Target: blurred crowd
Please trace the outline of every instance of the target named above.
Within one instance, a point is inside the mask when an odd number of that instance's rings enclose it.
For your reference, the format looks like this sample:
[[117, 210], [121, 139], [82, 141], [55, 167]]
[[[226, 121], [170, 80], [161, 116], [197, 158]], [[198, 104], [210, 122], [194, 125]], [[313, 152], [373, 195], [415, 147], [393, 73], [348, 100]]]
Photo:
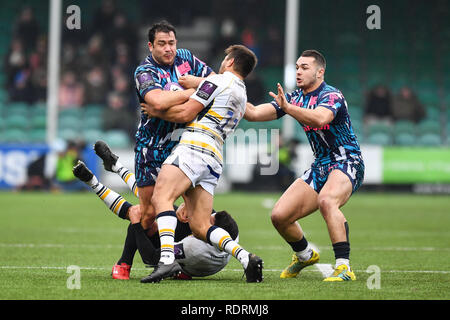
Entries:
[[392, 123], [396, 121], [409, 121], [415, 123], [417, 123], [424, 119], [426, 115], [426, 110], [416, 94], [410, 87], [403, 87], [394, 93], [392, 91], [388, 86], [380, 84], [371, 89], [368, 93], [366, 99], [366, 103], [364, 111], [364, 116], [366, 124], [370, 124], [376, 122], [381, 122]]
[[[219, 3], [206, 4], [202, 1], [196, 1], [184, 4], [178, 1], [168, 0], [163, 3], [144, 1], [140, 1], [141, 19], [131, 21], [121, 3], [111, 0], [103, 0], [90, 19], [84, 20], [80, 30], [63, 28], [61, 52], [59, 105], [61, 110], [69, 108], [81, 108], [88, 105], [100, 105], [114, 110], [115, 116], [103, 120], [105, 130], [119, 128], [133, 131], [136, 125], [137, 101], [132, 80], [135, 67], [144, 57], [139, 56], [138, 48], [142, 48], [139, 36], [139, 26], [148, 26], [159, 19], [166, 18], [177, 27], [187, 25], [199, 16], [208, 16], [211, 11], [215, 12], [215, 36], [208, 57], [199, 57], [214, 67], [214, 61], [222, 57], [224, 49], [231, 44], [242, 43], [249, 47], [259, 56], [259, 66], [282, 66], [282, 38], [280, 30], [276, 25], [265, 25], [265, 19], [261, 19], [253, 10], [258, 10], [257, 1], [246, 1], [243, 5], [236, 0], [229, 0]], [[47, 48], [48, 34], [46, 29], [39, 25], [32, 7], [27, 5], [19, 14], [14, 24], [9, 50], [4, 59], [4, 69], [6, 76], [6, 88], [10, 102], [24, 102], [32, 104], [46, 101], [47, 87]], [[260, 103], [268, 95], [263, 82], [256, 71], [248, 80], [249, 101]], [[226, 10], [238, 6], [242, 9], [238, 12]], [[174, 15], [172, 9], [175, 5], [178, 9], [179, 15]], [[254, 15], [246, 16], [252, 10]]]

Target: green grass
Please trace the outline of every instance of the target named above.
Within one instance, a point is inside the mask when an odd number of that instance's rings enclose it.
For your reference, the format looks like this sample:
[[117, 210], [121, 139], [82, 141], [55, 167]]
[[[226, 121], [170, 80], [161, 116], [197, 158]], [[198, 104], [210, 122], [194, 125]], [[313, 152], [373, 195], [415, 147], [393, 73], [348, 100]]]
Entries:
[[[1, 210], [0, 215], [0, 299], [95, 299], [234, 300], [345, 299], [450, 299], [450, 198], [446, 196], [424, 196], [400, 194], [355, 194], [343, 210], [350, 225], [351, 263], [357, 275], [357, 281], [345, 283], [324, 283], [322, 275], [315, 267], [306, 268], [299, 277], [294, 279], [279, 279], [280, 271], [290, 262], [291, 251], [270, 223], [270, 204], [278, 199], [279, 194], [230, 193], [216, 196], [214, 208], [228, 210], [236, 219], [240, 227], [240, 243], [247, 249], [264, 258], [264, 282], [257, 284], [247, 284], [243, 278], [240, 264], [233, 258], [224, 270], [213, 276], [186, 281], [166, 280], [158, 284], [141, 284], [138, 280], [152, 271], [145, 268], [137, 252], [130, 281], [117, 281], [110, 278], [111, 268], [120, 256], [128, 222], [115, 217], [94, 194], [5, 193], [0, 193]], [[308, 239], [320, 249], [321, 263], [334, 265], [334, 258], [324, 221], [318, 212], [300, 221]], [[81, 290], [69, 290], [66, 284], [70, 275], [66, 268], [71, 265], [81, 266]], [[381, 289], [368, 289], [366, 283], [371, 274], [365, 272], [370, 265], [377, 265], [381, 270]], [[128, 193], [127, 197], [136, 203], [136, 199]]]

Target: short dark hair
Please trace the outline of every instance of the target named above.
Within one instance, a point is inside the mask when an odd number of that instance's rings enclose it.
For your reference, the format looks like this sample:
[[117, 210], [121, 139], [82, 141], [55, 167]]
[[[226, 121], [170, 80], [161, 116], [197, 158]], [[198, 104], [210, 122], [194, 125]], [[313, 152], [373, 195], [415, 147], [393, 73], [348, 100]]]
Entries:
[[318, 65], [323, 68], [326, 69], [326, 61], [324, 57], [319, 51], [310, 49], [312, 50], [306, 50], [300, 55], [303, 57], [313, 57]]
[[176, 32], [175, 27], [165, 20], [156, 23], [151, 26], [148, 32], [148, 38], [149, 42], [153, 44], [155, 37], [155, 36], [157, 32], [161, 32], [168, 33], [173, 32], [176, 38]]
[[244, 79], [254, 69], [256, 65], [258, 60], [256, 56], [253, 51], [242, 45], [230, 45], [225, 51], [225, 53], [228, 57], [228, 59], [234, 58], [234, 70], [240, 74]]
[[223, 229], [228, 232], [233, 240], [236, 240], [237, 236], [238, 236], [239, 232], [238, 226], [236, 222], [227, 211], [220, 211], [215, 214], [215, 221], [214, 225]]

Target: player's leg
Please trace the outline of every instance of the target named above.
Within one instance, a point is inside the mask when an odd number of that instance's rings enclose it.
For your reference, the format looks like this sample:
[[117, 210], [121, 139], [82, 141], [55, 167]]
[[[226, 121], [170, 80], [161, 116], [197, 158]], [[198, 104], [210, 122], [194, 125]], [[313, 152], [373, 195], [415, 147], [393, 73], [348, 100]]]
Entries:
[[128, 168], [124, 167], [120, 161], [118, 156], [114, 154], [106, 143], [102, 141], [97, 141], [94, 146], [94, 150], [97, 155], [103, 160], [103, 165], [106, 170], [118, 174], [136, 196], [139, 197], [135, 176]]
[[312, 213], [318, 209], [317, 198], [317, 192], [301, 178], [295, 181], [283, 194], [274, 207], [271, 216], [272, 222], [274, 226], [283, 238], [291, 247], [294, 252], [290, 265], [284, 269], [280, 276], [282, 278], [291, 278], [297, 276], [302, 269], [319, 261], [319, 254], [311, 248], [305, 237], [302, 229], [297, 221], [298, 220]]
[[186, 194], [189, 199], [187, 207], [189, 211], [189, 224], [194, 236], [230, 254], [238, 260], [244, 268], [247, 279], [247, 282], [260, 282], [263, 280], [262, 273], [263, 262], [261, 258], [248, 252], [235, 241], [226, 230], [215, 225], [211, 225], [211, 212], [213, 208], [213, 195], [201, 186], [198, 186], [193, 189], [188, 190]]
[[356, 278], [350, 267], [349, 261], [350, 249], [350, 245], [348, 237], [348, 225], [345, 217], [340, 209], [348, 200], [352, 193], [353, 186], [348, 176], [339, 170], [333, 170], [329, 175], [327, 181], [318, 196], [318, 202], [320, 211], [326, 223], [336, 259], [335, 272], [331, 277], [325, 279], [325, 281], [332, 281], [355, 280]]
[[74, 176], [87, 184], [97, 195], [114, 214], [123, 219], [127, 219], [128, 209], [133, 205], [127, 201], [120, 195], [111, 189], [103, 185], [97, 178], [82, 161], [78, 161], [78, 162], [73, 168], [73, 172]]
[[174, 247], [175, 230], [177, 225], [177, 218], [173, 204], [192, 184], [191, 180], [176, 166], [169, 164], [162, 165], [162, 167], [155, 185], [152, 201], [156, 211], [156, 218], [161, 246], [161, 251], [160, 260], [157, 266], [151, 274], [140, 281], [143, 283], [158, 282], [165, 278], [169, 277], [181, 272], [181, 268], [175, 260]]
[[152, 202], [155, 208], [161, 244], [161, 257], [160, 261], [166, 264], [171, 264], [174, 260], [174, 255], [173, 248], [175, 233], [175, 229], [177, 225], [177, 218], [173, 204], [192, 184], [188, 177], [177, 167], [173, 165], [168, 164], [162, 166], [155, 186], [155, 190], [152, 198]]

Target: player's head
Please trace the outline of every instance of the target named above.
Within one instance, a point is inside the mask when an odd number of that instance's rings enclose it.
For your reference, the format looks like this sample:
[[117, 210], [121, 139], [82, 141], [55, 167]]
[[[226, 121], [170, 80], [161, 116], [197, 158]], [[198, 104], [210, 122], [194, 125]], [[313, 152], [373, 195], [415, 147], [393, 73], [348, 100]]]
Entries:
[[171, 24], [164, 20], [163, 21], [156, 23], [152, 25], [148, 32], [148, 45], [154, 59], [158, 63], [162, 65], [171, 65], [174, 63], [177, 47], [176, 32], [175, 28]]
[[305, 50], [298, 59], [296, 63], [296, 83], [299, 88], [304, 90], [313, 87], [318, 83], [323, 82], [326, 65], [326, 61], [324, 57], [321, 53], [316, 50]]
[[214, 214], [214, 216], [215, 220], [214, 225], [219, 227], [223, 229], [228, 232], [233, 240], [236, 240], [237, 236], [238, 236], [239, 232], [238, 226], [236, 222], [227, 211], [221, 211]]
[[233, 71], [238, 74], [243, 78], [247, 77], [247, 76], [255, 67], [257, 63], [257, 58], [253, 51], [242, 45], [233, 45], [228, 47], [225, 51], [226, 56], [223, 61], [220, 68], [219, 73], [222, 73], [226, 71]]

